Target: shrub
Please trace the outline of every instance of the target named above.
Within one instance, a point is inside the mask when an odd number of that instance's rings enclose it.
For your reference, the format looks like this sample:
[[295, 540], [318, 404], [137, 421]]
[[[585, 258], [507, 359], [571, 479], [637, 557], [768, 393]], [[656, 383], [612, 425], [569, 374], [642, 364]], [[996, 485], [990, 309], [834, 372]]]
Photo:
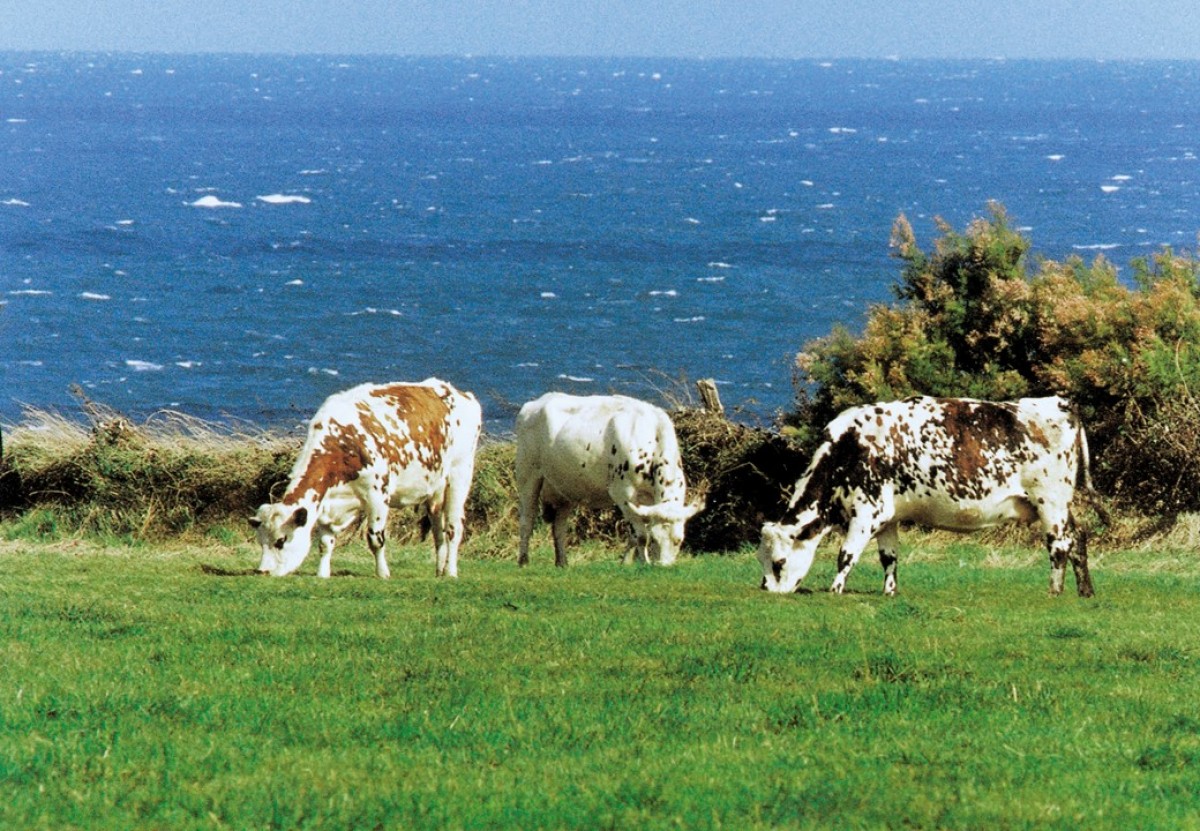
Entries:
[[10, 512], [49, 506], [57, 509], [64, 522], [82, 531], [102, 534], [148, 536], [180, 533], [239, 518], [270, 497], [272, 489], [286, 479], [298, 445], [296, 440], [241, 428], [223, 428], [174, 413], [162, 413], [140, 426], [111, 411], [94, 407], [90, 425], [42, 411], [28, 410], [22, 424], [10, 433], [3, 464], [0, 509]]

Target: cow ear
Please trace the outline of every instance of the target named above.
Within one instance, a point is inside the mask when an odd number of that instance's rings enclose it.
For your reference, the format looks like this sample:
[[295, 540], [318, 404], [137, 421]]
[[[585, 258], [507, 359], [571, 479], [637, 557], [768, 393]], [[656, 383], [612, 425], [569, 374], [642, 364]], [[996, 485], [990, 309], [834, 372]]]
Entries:
[[305, 507], [299, 507], [293, 514], [289, 521], [293, 525], [296, 527], [303, 527], [307, 524], [308, 514], [308, 509]]
[[256, 529], [262, 526], [262, 520], [256, 516], [254, 517], [249, 517], [248, 521], [251, 527]]

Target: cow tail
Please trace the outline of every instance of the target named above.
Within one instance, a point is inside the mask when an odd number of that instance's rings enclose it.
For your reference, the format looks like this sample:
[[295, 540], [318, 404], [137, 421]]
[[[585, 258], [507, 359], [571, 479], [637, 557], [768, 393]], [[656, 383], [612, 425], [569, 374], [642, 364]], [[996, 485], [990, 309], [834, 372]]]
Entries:
[[1081, 423], [1076, 422], [1076, 444], [1078, 460], [1078, 467], [1076, 481], [1076, 486], [1081, 487], [1089, 493], [1095, 493], [1090, 472], [1090, 455], [1086, 432]]

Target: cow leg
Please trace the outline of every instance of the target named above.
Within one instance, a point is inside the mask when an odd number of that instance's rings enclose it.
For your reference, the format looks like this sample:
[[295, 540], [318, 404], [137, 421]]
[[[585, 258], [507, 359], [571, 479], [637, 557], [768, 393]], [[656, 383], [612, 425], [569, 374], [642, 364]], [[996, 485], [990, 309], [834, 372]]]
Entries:
[[1090, 576], [1087, 549], [1088, 536], [1087, 531], [1077, 527], [1071, 516], [1070, 520], [1075, 544], [1071, 549], [1070, 556], [1075, 576], [1078, 594], [1081, 597], [1089, 598], [1094, 596], [1094, 590]]
[[1095, 596], [1088, 566], [1087, 543], [1087, 532], [1078, 528], [1068, 509], [1065, 518], [1061, 522], [1047, 525], [1047, 543], [1051, 564], [1050, 595], [1056, 596], [1061, 594], [1065, 581], [1065, 565], [1068, 558], [1073, 566], [1078, 595], [1085, 598]]
[[1081, 596], [1092, 596], [1092, 587], [1087, 568], [1086, 548], [1079, 550], [1079, 541], [1074, 521], [1068, 508], [1060, 510], [1053, 506], [1042, 507], [1040, 518], [1046, 533], [1046, 539], [1051, 568], [1049, 591], [1051, 596], [1059, 596], [1064, 588], [1066, 563], [1069, 558], [1075, 570], [1078, 590]]
[[[447, 490], [442, 525], [445, 536], [446, 555], [442, 576], [456, 578], [458, 553], [463, 534], [465, 515], [465, 506], [469, 490], [457, 486], [453, 480]], [[468, 474], [465, 478], [469, 484], [471, 478]]]
[[840, 594], [844, 591], [846, 581], [851, 571], [875, 533], [878, 526], [869, 521], [856, 516], [850, 522], [843, 545], [838, 556], [838, 572], [831, 586], [830, 591]]
[[884, 594], [888, 596], [895, 596], [897, 588], [896, 572], [897, 560], [897, 552], [899, 541], [897, 524], [891, 524], [880, 530], [876, 535], [881, 565], [884, 571]]
[[445, 514], [442, 506], [436, 505], [430, 505], [428, 509], [428, 516], [434, 548], [435, 576], [440, 577], [445, 576], [448, 563], [448, 553], [446, 545], [445, 524]]
[[319, 541], [321, 548], [321, 557], [319, 563], [317, 575], [320, 578], [329, 578], [331, 575], [331, 559], [336, 541], [336, 535], [332, 529], [324, 529], [319, 536]]
[[552, 525], [552, 532], [555, 555], [555, 566], [561, 568], [566, 568], [568, 564], [566, 550], [568, 521], [570, 516], [570, 508], [566, 506], [559, 506], [553, 510]]
[[368, 509], [368, 519], [367, 540], [369, 549], [375, 557], [377, 576], [385, 579], [391, 577], [386, 558], [386, 526], [388, 514], [388, 504], [380, 499], [379, 503], [370, 505]]
[[519, 546], [518, 565], [523, 567], [527, 565], [529, 561], [528, 551], [533, 528], [536, 519], [541, 487], [541, 481], [519, 483]]
[[640, 522], [640, 518], [634, 517], [634, 520], [629, 521], [630, 527], [629, 545], [623, 554], [622, 563], [627, 565], [634, 561], [643, 564], [649, 564], [648, 544], [649, 540], [644, 524]]

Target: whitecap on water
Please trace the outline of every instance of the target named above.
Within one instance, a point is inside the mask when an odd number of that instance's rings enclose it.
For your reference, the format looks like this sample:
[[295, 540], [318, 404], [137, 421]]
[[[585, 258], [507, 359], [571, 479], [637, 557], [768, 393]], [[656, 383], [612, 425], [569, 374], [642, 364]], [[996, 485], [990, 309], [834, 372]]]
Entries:
[[556, 377], [561, 380], [566, 380], [581, 383], [589, 383], [594, 382], [594, 378], [583, 376], [575, 376], [567, 374], [560, 374]]
[[24, 201], [19, 199], [14, 198], [10, 198], [2, 203], [3, 205], [17, 207], [29, 207], [30, 203]]
[[93, 301], [108, 301], [112, 299], [110, 295], [91, 292], [83, 292], [78, 296], [82, 299]]
[[141, 360], [129, 359], [124, 362], [125, 366], [137, 372], [160, 371], [164, 369], [163, 365]]
[[1114, 185], [1103, 185], [1099, 188], [1105, 193], [1108, 194], [1116, 192], [1120, 190], [1120, 186]]
[[275, 193], [277, 194], [260, 195], [255, 198], [259, 201], [268, 204], [276, 205], [299, 204], [310, 204], [312, 200], [308, 197], [300, 195]]
[[210, 194], [200, 198], [191, 203], [191, 206], [203, 208], [239, 208], [243, 207], [241, 203], [230, 201], [224, 201], [215, 195]]

